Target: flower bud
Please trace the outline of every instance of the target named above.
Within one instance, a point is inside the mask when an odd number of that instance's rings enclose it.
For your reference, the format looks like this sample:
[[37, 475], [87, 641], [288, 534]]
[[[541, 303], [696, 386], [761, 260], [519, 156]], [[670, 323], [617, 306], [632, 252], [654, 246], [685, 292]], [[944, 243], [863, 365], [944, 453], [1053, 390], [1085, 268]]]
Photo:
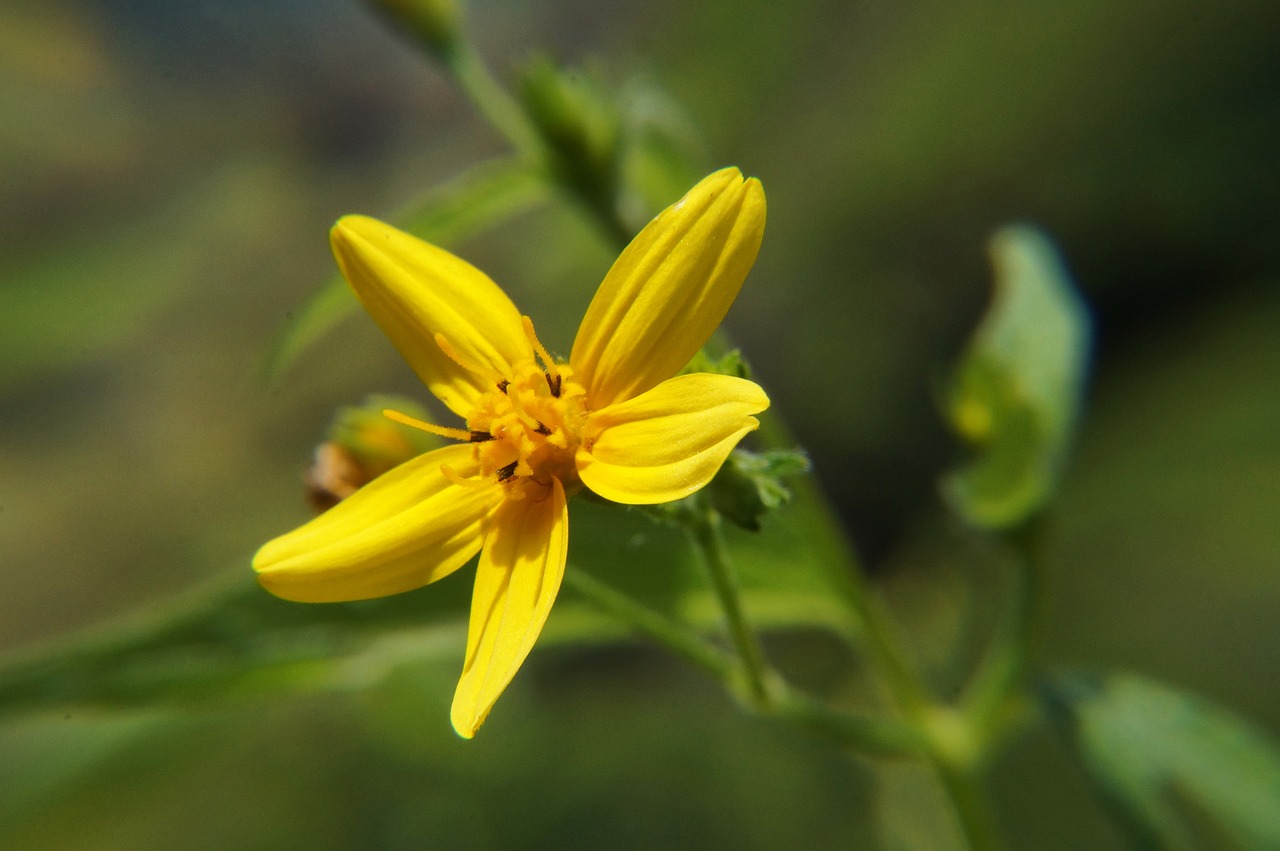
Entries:
[[444, 60], [455, 50], [461, 33], [460, 21], [461, 15], [456, 0], [368, 0], [371, 4], [394, 24], [403, 29], [423, 43], [439, 59]]
[[425, 415], [420, 406], [400, 397], [370, 396], [362, 405], [342, 408], [335, 415], [324, 441], [317, 448], [305, 475], [308, 500], [316, 511], [326, 510], [352, 494], [360, 487], [399, 464], [436, 447], [439, 442], [430, 435], [386, 418], [381, 411], [389, 408], [417, 415]]
[[554, 154], [556, 165], [570, 182], [576, 185], [585, 197], [611, 202], [616, 176], [620, 118], [590, 77], [581, 72], [561, 69], [545, 58], [533, 61], [524, 72], [520, 94], [527, 113]]

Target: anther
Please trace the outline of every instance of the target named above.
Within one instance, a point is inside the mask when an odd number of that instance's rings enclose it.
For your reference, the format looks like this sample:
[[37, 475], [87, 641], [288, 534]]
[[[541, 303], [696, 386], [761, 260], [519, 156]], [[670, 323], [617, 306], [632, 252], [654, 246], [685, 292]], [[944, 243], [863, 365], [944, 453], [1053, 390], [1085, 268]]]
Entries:
[[470, 442], [475, 443], [490, 441], [494, 439], [492, 434], [487, 431], [471, 430], [470, 433]]
[[[545, 367], [545, 371], [548, 377], [548, 382], [551, 387], [553, 396], [559, 397], [559, 374], [556, 368], [556, 363], [548, 351], [539, 340], [534, 330], [531, 318], [527, 316], [522, 316], [522, 326], [527, 338]], [[551, 384], [553, 374], [556, 380], [555, 384]]]
[[534, 430], [534, 432], [539, 434], [546, 435], [550, 435], [552, 432], [552, 430], [542, 423], [538, 422], [537, 426]]
[[474, 433], [462, 429], [439, 426], [417, 419], [391, 409], [386, 409], [381, 412], [387, 418], [404, 425], [447, 438], [467, 442], [474, 441]]
[[553, 376], [550, 372], [545, 372], [544, 374], [552, 396], [556, 398], [560, 397], [562, 389], [562, 378], [561, 374], [557, 373]]
[[498, 469], [497, 472], [497, 477], [499, 481], [504, 481], [509, 479], [515, 474], [518, 462], [514, 461], [507, 465]]
[[497, 388], [500, 392], [505, 394], [510, 384], [509, 380], [503, 379], [496, 383]]

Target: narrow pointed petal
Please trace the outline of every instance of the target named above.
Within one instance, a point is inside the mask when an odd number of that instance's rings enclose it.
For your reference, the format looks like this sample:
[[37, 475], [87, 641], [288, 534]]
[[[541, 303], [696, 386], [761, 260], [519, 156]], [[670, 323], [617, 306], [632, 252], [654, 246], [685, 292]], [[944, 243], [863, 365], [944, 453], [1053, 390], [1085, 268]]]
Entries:
[[577, 472], [585, 485], [597, 494], [616, 502], [630, 504], [655, 504], [687, 497], [707, 484], [742, 437], [760, 425], [753, 415], [766, 409], [770, 402], [761, 388], [751, 381], [723, 375], [691, 374], [669, 379], [646, 393], [592, 414], [584, 432], [583, 448], [576, 453]]
[[446, 251], [374, 219], [361, 216], [345, 216], [331, 230], [331, 246], [340, 269], [365, 307], [430, 390], [457, 414], [466, 417], [477, 396], [494, 388], [491, 376], [464, 369], [446, 355], [435, 341], [436, 334], [442, 334], [464, 362], [485, 372], [510, 377], [512, 364], [532, 359], [534, 354], [522, 327], [521, 316], [506, 294], [481, 271]]
[[410, 590], [440, 579], [466, 563], [482, 547], [486, 520], [502, 499], [502, 487], [470, 488], [452, 484], [439, 470], [444, 463], [465, 477], [477, 474], [471, 446], [461, 445], [434, 450], [400, 465], [376, 479], [333, 508], [295, 530], [265, 544], [254, 557], [253, 566], [262, 585], [277, 597], [300, 602], [330, 602], [374, 598]]
[[496, 512], [477, 568], [464, 669], [452, 705], [452, 723], [458, 735], [470, 739], [483, 723], [493, 705], [530, 652], [543, 627], [561, 584], [567, 555], [568, 521], [566, 497], [560, 482], [552, 478], [552, 487], [541, 499], [532, 494], [520, 500], [507, 500]]
[[765, 197], [760, 182], [754, 178], [745, 180], [736, 168], [726, 168], [703, 179], [685, 197], [652, 220], [620, 255], [598, 290], [580, 326], [570, 357], [575, 376], [583, 383], [592, 406], [597, 409], [636, 396], [677, 373], [705, 343], [733, 303], [757, 255], [765, 225]]

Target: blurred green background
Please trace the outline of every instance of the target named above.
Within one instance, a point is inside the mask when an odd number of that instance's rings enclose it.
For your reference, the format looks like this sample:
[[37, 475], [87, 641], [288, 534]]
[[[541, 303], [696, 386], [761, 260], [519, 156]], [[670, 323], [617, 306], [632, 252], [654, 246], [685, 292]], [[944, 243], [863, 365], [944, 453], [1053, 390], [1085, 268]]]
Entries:
[[[984, 241], [1002, 223], [1029, 220], [1053, 235], [1094, 308], [1099, 329], [1091, 400], [1053, 524], [1054, 608], [1045, 652], [1049, 662], [1134, 668], [1210, 697], [1279, 730], [1280, 576], [1280, 214], [1280, 67], [1274, 60], [1280, 13], [1270, 2], [889, 2], [515, 3], [475, 0], [469, 30], [504, 78], [542, 50], [627, 91], [668, 90], [701, 140], [706, 170], [730, 162], [763, 179], [771, 209], [764, 250], [727, 324], [815, 463], [818, 477], [937, 682], [948, 683], [971, 635], [968, 606], [992, 607], [997, 579], [939, 505], [936, 478], [960, 457], [936, 412], [940, 388], [990, 292]], [[166, 599], [247, 562], [257, 545], [306, 518], [299, 476], [333, 409], [379, 390], [426, 395], [369, 320], [348, 320], [274, 384], [261, 379], [262, 356], [285, 321], [332, 272], [326, 229], [343, 212], [393, 216], [422, 191], [503, 150], [502, 142], [414, 50], [354, 1], [8, 0], [0, 12], [0, 650], [18, 651]], [[925, 773], [846, 762], [809, 739], [743, 717], [719, 691], [656, 649], [537, 651], [476, 742], [456, 741], [446, 722], [455, 669], [403, 671], [374, 690], [171, 712], [76, 710], [11, 718], [0, 725], [0, 843], [6, 848], [950, 848], [950, 825], [926, 817], [937, 791]], [[562, 352], [613, 253], [575, 211], [553, 205], [453, 247], [494, 276]], [[1120, 847], [1069, 760], [1043, 731], [1020, 740], [995, 771], [1000, 815], [1014, 848]], [[776, 635], [772, 651], [801, 679], [830, 684], [843, 659], [820, 634]]]

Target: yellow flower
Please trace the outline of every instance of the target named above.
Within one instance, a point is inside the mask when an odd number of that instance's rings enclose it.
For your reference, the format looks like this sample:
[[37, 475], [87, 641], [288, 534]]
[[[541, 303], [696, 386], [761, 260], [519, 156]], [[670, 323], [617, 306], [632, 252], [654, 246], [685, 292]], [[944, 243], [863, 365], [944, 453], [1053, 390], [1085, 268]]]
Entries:
[[457, 733], [471, 738], [530, 651], [547, 618], [564, 574], [568, 536], [567, 496], [583, 485], [609, 501], [647, 505], [680, 499], [704, 487], [770, 402], [759, 386], [741, 378], [703, 374], [675, 375], [705, 343], [731, 305], [756, 257], [766, 221], [762, 185], [730, 167], [710, 175], [645, 227], [614, 263], [583, 318], [567, 363], [555, 360], [534, 335], [532, 323], [486, 275], [450, 253], [370, 218], [347, 216], [330, 233], [337, 263], [359, 299], [435, 396], [465, 421], [465, 428], [442, 428], [389, 411], [390, 417], [461, 442], [403, 462], [313, 521], [262, 546], [252, 562], [262, 585], [278, 597], [305, 602], [358, 600], [399, 593], [436, 581], [457, 569], [479, 552], [464, 666], [450, 714]]

